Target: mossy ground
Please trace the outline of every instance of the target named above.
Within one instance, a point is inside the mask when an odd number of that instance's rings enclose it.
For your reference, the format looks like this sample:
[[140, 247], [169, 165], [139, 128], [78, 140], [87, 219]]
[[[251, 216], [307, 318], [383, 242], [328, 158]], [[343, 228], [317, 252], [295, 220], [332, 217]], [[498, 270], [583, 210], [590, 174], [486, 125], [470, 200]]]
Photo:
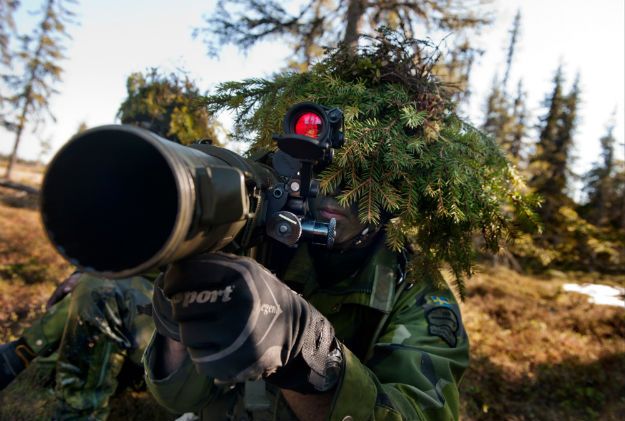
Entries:
[[[567, 282], [588, 282], [625, 286], [625, 275], [605, 277], [598, 274], [553, 272], [542, 277], [521, 275], [508, 269], [482, 266], [480, 272], [467, 283], [467, 300], [462, 304], [464, 321], [471, 340], [472, 363], [464, 378], [461, 388], [461, 411], [463, 420], [622, 420], [625, 413], [625, 309], [590, 304], [585, 296], [563, 292], [561, 286]], [[55, 286], [71, 269], [51, 248], [43, 234], [36, 209], [36, 198], [0, 187], [0, 343], [17, 338], [25, 326], [44, 310], [45, 302]], [[0, 419], [22, 420], [49, 419], [54, 403], [53, 393], [49, 391], [50, 377], [45, 368], [34, 364], [10, 386], [0, 393]], [[111, 400], [111, 419], [138, 420], [161, 420], [174, 418], [158, 406], [147, 392], [124, 389]]]

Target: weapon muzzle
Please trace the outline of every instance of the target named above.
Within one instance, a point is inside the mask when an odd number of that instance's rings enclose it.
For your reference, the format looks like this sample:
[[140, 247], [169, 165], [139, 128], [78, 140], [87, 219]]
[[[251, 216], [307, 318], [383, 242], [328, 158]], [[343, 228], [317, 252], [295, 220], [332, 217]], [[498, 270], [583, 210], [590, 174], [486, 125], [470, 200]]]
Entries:
[[111, 125], [92, 129], [75, 136], [57, 154], [49, 165], [42, 185], [41, 210], [45, 230], [55, 247], [73, 264], [90, 272], [113, 278], [132, 276], [200, 251], [220, 249], [232, 240], [251, 216], [243, 171], [219, 158], [199, 150], [174, 143], [145, 130], [130, 126]]

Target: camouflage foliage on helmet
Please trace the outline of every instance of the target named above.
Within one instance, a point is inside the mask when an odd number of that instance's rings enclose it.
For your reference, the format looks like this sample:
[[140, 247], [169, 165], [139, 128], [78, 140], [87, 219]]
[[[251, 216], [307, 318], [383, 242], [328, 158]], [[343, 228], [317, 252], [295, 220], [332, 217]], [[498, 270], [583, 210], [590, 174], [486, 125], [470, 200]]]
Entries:
[[534, 221], [533, 198], [526, 193], [524, 185], [495, 142], [457, 116], [451, 97], [452, 87], [438, 81], [431, 71], [439, 53], [424, 41], [403, 39], [393, 31], [382, 30], [376, 38], [368, 38], [356, 53], [344, 48], [328, 51], [324, 60], [305, 73], [279, 73], [268, 79], [251, 79], [221, 84], [205, 101], [210, 113], [228, 109], [236, 111], [235, 138], [250, 142], [253, 148], [272, 146], [271, 135], [281, 131], [282, 119], [289, 106], [301, 101], [312, 101], [341, 108], [345, 115], [345, 146], [336, 153], [334, 163], [322, 173], [322, 192], [328, 192], [340, 188], [339, 202], [345, 206], [357, 202], [361, 221], [371, 223], [385, 223], [388, 245], [395, 250], [411, 245], [419, 258], [412, 261], [420, 269], [434, 273], [442, 262], [449, 263], [463, 296], [463, 277], [472, 275], [473, 233], [481, 233], [485, 247], [496, 252], [501, 242], [512, 234], [512, 221]]
[[184, 144], [188, 144], [201, 139], [209, 139], [215, 144], [219, 144], [218, 133], [221, 126], [201, 105], [196, 104], [195, 100], [203, 94], [193, 81], [184, 75], [160, 73], [155, 67], [143, 73], [133, 73], [128, 76], [126, 84], [127, 96], [120, 106], [117, 116], [123, 124], [135, 125], [151, 131], [161, 136]]

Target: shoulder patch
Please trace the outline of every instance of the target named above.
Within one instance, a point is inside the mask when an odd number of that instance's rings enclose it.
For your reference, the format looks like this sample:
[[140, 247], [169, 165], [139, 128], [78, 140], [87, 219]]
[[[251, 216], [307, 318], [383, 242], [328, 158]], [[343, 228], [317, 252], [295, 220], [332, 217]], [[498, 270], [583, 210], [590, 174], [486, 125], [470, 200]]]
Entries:
[[459, 322], [459, 318], [453, 310], [449, 302], [447, 302], [447, 306], [443, 304], [432, 308], [426, 312], [426, 317], [428, 325], [428, 332], [430, 335], [437, 336], [444, 340], [450, 347], [455, 348], [457, 345], [457, 334], [460, 327]]
[[435, 306], [441, 306], [451, 308], [452, 304], [448, 298], [444, 296], [431, 295], [427, 297], [427, 302]]

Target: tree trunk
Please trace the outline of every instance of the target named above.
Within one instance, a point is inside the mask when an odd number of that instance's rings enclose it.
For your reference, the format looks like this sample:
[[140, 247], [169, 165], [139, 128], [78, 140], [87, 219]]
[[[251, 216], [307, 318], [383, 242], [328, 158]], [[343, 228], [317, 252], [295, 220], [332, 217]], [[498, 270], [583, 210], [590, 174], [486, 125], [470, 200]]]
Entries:
[[5, 174], [5, 179], [10, 181], [13, 167], [14, 167], [17, 161], [17, 153], [19, 145], [25, 124], [25, 117], [27, 113], [28, 102], [24, 107], [16, 133], [13, 149], [8, 162]]
[[347, 45], [351, 51], [355, 52], [358, 44], [358, 40], [360, 24], [365, 11], [364, 0], [350, 0], [346, 15], [346, 28], [343, 41], [345, 45]]
[[[16, 134], [13, 150], [9, 160], [5, 175], [6, 180], [10, 180], [12, 170], [17, 161], [17, 152], [21, 138], [33, 100], [32, 96], [33, 92], [33, 82], [36, 78], [36, 74], [40, 64], [39, 65], [30, 67], [30, 74], [23, 95], [25, 101], [22, 110]], [[45, 13], [44, 18], [40, 25], [41, 31], [36, 49], [32, 60], [38, 64], [45, 47], [44, 39], [49, 40], [49, 35], [51, 28], [49, 21], [54, 14], [53, 7], [55, 0], [48, 0]]]
[[16, 133], [13, 149], [11, 154], [9, 160], [6, 170], [5, 175], [6, 180], [10, 180], [13, 167], [14, 167], [17, 161], [17, 153], [22, 134], [26, 123], [26, 117], [29, 111], [31, 103], [30, 97], [32, 92], [32, 86], [28, 85], [25, 92], [26, 100], [23, 107]]
[[21, 139], [21, 134], [22, 132], [21, 127], [16, 134], [15, 142], [13, 148], [12, 152], [9, 158], [8, 164], [6, 169], [5, 176], [6, 179], [9, 180], [11, 179], [12, 170], [15, 165], [17, 161], [17, 151], [19, 143]]

